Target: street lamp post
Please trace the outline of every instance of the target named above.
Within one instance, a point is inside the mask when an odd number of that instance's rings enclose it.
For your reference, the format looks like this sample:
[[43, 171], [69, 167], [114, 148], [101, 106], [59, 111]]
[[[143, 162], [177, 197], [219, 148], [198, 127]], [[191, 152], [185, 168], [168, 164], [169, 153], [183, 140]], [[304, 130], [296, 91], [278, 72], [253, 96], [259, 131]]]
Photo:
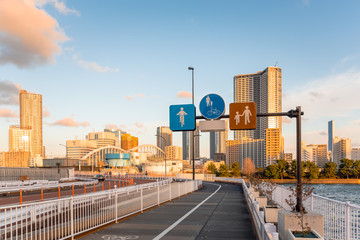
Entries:
[[[194, 149], [194, 131], [190, 131], [190, 144], [191, 148], [190, 155], [190, 160], [192, 160], [193, 164], [193, 180], [195, 180], [195, 166]], [[192, 67], [187, 67], [189, 68], [187, 69], [192, 71], [192, 103], [194, 106], [194, 68]]]
[[[166, 140], [163, 136], [159, 135], [154, 135], [161, 138], [165, 141], [165, 145], [164, 150], [167, 144], [167, 141]], [[165, 153], [165, 179], [167, 177], [166, 170], [166, 151], [164, 151]], [[161, 142], [161, 148], [163, 146]]]

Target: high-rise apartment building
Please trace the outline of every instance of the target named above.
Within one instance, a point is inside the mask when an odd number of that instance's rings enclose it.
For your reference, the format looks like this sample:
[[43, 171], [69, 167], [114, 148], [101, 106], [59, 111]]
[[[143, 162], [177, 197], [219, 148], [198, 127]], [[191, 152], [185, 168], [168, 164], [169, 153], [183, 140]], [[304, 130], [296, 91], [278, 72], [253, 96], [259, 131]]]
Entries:
[[28, 92], [25, 90], [20, 90], [20, 128], [23, 129], [27, 128], [31, 128], [32, 132], [30, 141], [31, 145], [31, 149], [30, 154], [31, 157], [39, 156], [44, 157], [45, 151], [43, 146], [42, 121], [42, 95]]
[[32, 138], [32, 131], [31, 127], [28, 127], [20, 128], [20, 126], [10, 126], [9, 131], [9, 151], [20, 151], [31, 152], [31, 148], [32, 146], [31, 142]]
[[182, 157], [182, 148], [178, 146], [166, 146], [165, 149], [166, 159], [171, 160], [180, 160], [184, 159]]
[[123, 134], [121, 138], [121, 143], [122, 149], [127, 150], [129, 150], [130, 149], [138, 146], [138, 138], [134, 136], [132, 136], [129, 134]]
[[157, 146], [163, 150], [164, 152], [167, 145], [168, 146], [172, 146], [172, 132], [169, 127], [163, 126], [159, 127], [157, 127], [157, 135], [156, 133], [157, 139]]
[[360, 160], [360, 148], [352, 148], [351, 155], [351, 159], [357, 161], [355, 160]]
[[221, 153], [225, 154], [226, 152], [226, 142], [228, 139], [228, 121], [226, 118], [225, 122], [226, 120], [225, 127], [226, 125], [225, 131], [217, 132], [210, 132], [210, 159], [214, 160], [215, 158], [215, 153]]
[[305, 141], [303, 141], [301, 145], [302, 155], [302, 161], [307, 161], [314, 162], [318, 167], [323, 168], [326, 163], [329, 162], [328, 156], [327, 149], [328, 148], [326, 144], [314, 144], [306, 145]]
[[[182, 134], [182, 146], [183, 156], [183, 160], [190, 160], [190, 153], [191, 149], [190, 142], [190, 132], [188, 131], [183, 131]], [[196, 159], [200, 158], [200, 136], [199, 125], [200, 124], [196, 123], [196, 128], [194, 132], [194, 158]]]
[[[255, 102], [257, 106], [257, 113], [276, 113], [282, 111], [282, 73], [281, 68], [275, 67], [269, 67], [264, 70], [253, 74], [248, 74], [238, 75], [234, 77], [234, 102]], [[282, 117], [263, 117], [257, 119], [257, 128], [253, 130], [235, 131], [235, 140], [241, 140], [241, 138], [265, 139], [265, 130], [269, 128], [276, 128], [280, 129], [280, 134], [282, 131]]]
[[339, 168], [340, 163], [341, 164], [340, 160], [343, 159], [351, 159], [351, 141], [348, 137], [347, 139], [335, 137], [334, 139], [333, 137], [333, 162], [335, 162]]
[[282, 136], [279, 128], [269, 128], [265, 130], [266, 134], [265, 141], [265, 151], [266, 161], [265, 166], [271, 165], [276, 163], [276, 160], [279, 160], [284, 158], [284, 150], [283, 148], [284, 144], [284, 140], [283, 136]]
[[332, 120], [328, 122], [328, 151], [331, 151], [331, 155], [332, 155], [333, 149], [333, 139], [335, 135], [334, 136], [335, 132], [335, 122]]
[[256, 167], [260, 167], [262, 168], [266, 166], [264, 161], [265, 157], [265, 143], [264, 139], [258, 139], [244, 138], [241, 140], [230, 140], [226, 141], [226, 163], [229, 167], [235, 162], [239, 162], [241, 170], [242, 169], [244, 160], [247, 158], [250, 158]]
[[284, 153], [284, 160], [287, 162], [291, 163], [293, 160], [293, 154], [291, 153]]

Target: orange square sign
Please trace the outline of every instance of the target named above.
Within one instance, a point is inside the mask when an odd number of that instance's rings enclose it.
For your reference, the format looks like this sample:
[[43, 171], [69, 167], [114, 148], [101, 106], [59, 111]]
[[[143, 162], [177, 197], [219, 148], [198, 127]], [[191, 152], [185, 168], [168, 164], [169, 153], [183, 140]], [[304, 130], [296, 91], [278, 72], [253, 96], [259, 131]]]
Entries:
[[233, 130], [251, 130], [256, 129], [256, 122], [257, 118], [256, 103], [254, 102], [245, 102], [243, 103], [231, 103], [230, 106], [230, 112], [229, 117], [230, 129]]

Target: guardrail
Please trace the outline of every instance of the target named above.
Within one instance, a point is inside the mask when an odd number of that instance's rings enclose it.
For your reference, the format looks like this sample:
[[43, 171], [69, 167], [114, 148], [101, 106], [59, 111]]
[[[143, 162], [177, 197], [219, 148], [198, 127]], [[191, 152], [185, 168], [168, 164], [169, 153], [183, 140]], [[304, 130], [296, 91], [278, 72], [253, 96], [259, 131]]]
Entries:
[[262, 240], [272, 240], [271, 234], [268, 230], [267, 226], [269, 226], [269, 224], [265, 223], [263, 215], [260, 214], [259, 207], [258, 203], [255, 200], [251, 192], [243, 179], [229, 178], [222, 178], [216, 177], [215, 180], [216, 181], [233, 183], [237, 183], [242, 185], [243, 191], [245, 196], [246, 202], [250, 211], [250, 214], [252, 218], [254, 223], [257, 236]]
[[[307, 209], [323, 215], [324, 215], [324, 238], [330, 240], [334, 239], [338, 239], [351, 240], [360, 239], [360, 206], [350, 204], [350, 202], [343, 202], [331, 199], [314, 194], [312, 194], [307, 200], [303, 202], [305, 209]], [[290, 207], [285, 203], [285, 199], [291, 197], [291, 192], [285, 187], [277, 185], [279, 186], [276, 189], [273, 194], [273, 200], [282, 207], [287, 210], [290, 210]]]
[[120, 219], [166, 202], [199, 189], [202, 184], [200, 180], [193, 181], [173, 182], [171, 178], [161, 181], [115, 189], [80, 196], [27, 204], [0, 207], [0, 239], [4, 240], [17, 239], [67, 239], [94, 229], [112, 222], [116, 222]]

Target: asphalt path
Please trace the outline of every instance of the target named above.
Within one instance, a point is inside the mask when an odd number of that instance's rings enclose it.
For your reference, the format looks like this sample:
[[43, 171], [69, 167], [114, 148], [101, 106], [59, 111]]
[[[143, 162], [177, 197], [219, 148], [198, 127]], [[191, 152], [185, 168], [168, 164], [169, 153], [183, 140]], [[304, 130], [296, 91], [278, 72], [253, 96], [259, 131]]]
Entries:
[[[125, 181], [113, 180], [105, 180], [104, 182], [100, 182], [94, 186], [88, 186], [78, 187], [74, 189], [74, 194], [75, 196], [92, 193], [94, 192], [98, 192], [103, 190], [114, 189], [114, 185], [117, 185], [117, 187], [125, 187]], [[20, 203], [20, 197], [19, 193], [14, 193], [16, 194], [12, 194], [5, 196], [0, 196], [0, 206], [9, 205], [14, 205]], [[41, 201], [41, 191], [35, 191], [33, 192], [27, 192], [23, 193], [22, 200], [23, 204], [33, 202]], [[59, 193], [57, 188], [47, 191], [44, 190], [43, 195], [43, 201], [54, 199], [59, 199]], [[72, 196], [72, 188], [60, 189], [60, 198]], [[134, 179], [134, 184], [142, 184], [152, 182], [155, 180]]]
[[142, 214], [135, 216], [96, 232], [80, 239], [88, 240], [103, 239], [107, 240], [152, 239], [167, 239], [171, 240], [196, 239], [245, 239], [247, 240], [256, 239], [252, 226], [251, 220], [241, 186], [221, 183], [210, 183], [204, 182], [201, 190], [195, 192], [155, 208], [150, 209]]

